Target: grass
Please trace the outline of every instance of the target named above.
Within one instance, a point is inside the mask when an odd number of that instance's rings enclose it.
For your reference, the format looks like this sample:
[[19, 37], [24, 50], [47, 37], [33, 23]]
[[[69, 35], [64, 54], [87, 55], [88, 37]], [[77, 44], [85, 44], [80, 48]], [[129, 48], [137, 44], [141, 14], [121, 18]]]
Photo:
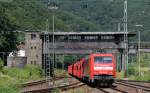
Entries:
[[27, 81], [31, 80], [35, 80], [41, 78], [42, 78], [43, 74], [42, 76], [42, 71], [39, 66], [35, 66], [30, 65], [26, 66], [24, 69], [14, 68], [5, 68], [7, 67], [3, 68], [3, 69], [0, 74], [0, 93], [20, 93], [21, 84]]
[[67, 76], [68, 76], [68, 72], [65, 70], [59, 69], [55, 69], [55, 71], [54, 72], [56, 77]]
[[7, 75], [1, 75], [0, 80], [0, 89], [1, 93], [19, 93], [19, 87], [20, 87], [18, 83], [16, 82], [18, 82], [17, 79], [15, 79]]

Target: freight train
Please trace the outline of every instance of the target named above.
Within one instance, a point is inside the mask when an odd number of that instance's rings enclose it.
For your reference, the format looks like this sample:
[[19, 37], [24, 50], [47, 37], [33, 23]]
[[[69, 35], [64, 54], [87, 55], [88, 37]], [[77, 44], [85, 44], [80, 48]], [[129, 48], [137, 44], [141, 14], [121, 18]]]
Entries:
[[116, 76], [116, 64], [114, 55], [112, 54], [102, 53], [104, 54], [98, 53], [94, 53], [96, 54], [91, 54], [89, 55], [85, 58], [83, 58], [79, 60], [73, 64], [68, 66], [68, 73], [72, 76], [77, 78], [83, 81], [85, 81], [92, 84], [108, 86], [112, 85], [113, 81], [114, 83], [114, 79]]

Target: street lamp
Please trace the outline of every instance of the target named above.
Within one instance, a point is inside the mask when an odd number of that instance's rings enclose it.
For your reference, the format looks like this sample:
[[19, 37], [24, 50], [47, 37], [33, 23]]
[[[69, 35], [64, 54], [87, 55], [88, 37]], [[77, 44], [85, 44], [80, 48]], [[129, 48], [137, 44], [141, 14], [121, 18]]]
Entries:
[[[141, 61], [140, 56], [140, 48], [141, 38], [141, 34], [139, 29], [138, 32], [138, 56], [139, 68], [139, 76], [141, 76], [141, 72], [140, 61]], [[144, 26], [140, 24], [138, 25], [134, 25], [137, 27], [142, 27]]]

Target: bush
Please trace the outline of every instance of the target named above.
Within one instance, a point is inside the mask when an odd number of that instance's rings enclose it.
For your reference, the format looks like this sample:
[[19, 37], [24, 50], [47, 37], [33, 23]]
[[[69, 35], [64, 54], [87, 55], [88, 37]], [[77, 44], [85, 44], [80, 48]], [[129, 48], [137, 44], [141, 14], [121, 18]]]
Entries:
[[0, 71], [2, 71], [4, 66], [4, 63], [0, 57]]
[[0, 85], [0, 89], [1, 93], [19, 93], [19, 90], [16, 85], [11, 84], [9, 85], [5, 84], [7, 85]]
[[150, 81], [150, 75], [148, 74], [143, 75], [145, 76], [137, 76], [136, 75], [135, 80], [142, 81]]
[[39, 79], [43, 76], [41, 67], [37, 66], [27, 65], [24, 69], [14, 68], [4, 68], [3, 71], [3, 75], [0, 76], [0, 93], [19, 93], [21, 84], [27, 81], [32, 80]]
[[0, 92], [3, 93], [19, 93], [19, 84], [17, 84], [18, 82], [18, 80], [7, 75], [2, 75], [0, 78]]
[[24, 69], [14, 68], [5, 68], [4, 70], [4, 74], [5, 74], [12, 77], [16, 78], [22, 81], [22, 80], [25, 81], [32, 79], [34, 79], [41, 78], [43, 74], [42, 73], [42, 69], [38, 66], [27, 65]]
[[138, 68], [137, 70], [138, 65], [134, 64], [130, 64], [129, 68], [128, 68], [127, 72], [129, 76], [134, 76], [138, 75]]

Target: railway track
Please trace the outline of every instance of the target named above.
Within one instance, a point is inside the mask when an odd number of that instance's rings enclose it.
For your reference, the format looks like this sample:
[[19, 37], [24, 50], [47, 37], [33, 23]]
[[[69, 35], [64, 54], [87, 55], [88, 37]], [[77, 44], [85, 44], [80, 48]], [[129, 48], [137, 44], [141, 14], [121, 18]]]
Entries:
[[[23, 90], [22, 93], [48, 93], [56, 89], [58, 89], [62, 91], [66, 91], [71, 89], [82, 88], [82, 87], [87, 88], [92, 88], [92, 90], [94, 92], [87, 92], [90, 93], [150, 93], [150, 83], [148, 82], [144, 82], [144, 85], [142, 81], [139, 82], [127, 80], [119, 80], [115, 82], [115, 86], [109, 87], [111, 88], [107, 88], [97, 87], [93, 88], [91, 87], [93, 86], [88, 86], [88, 85], [81, 82], [77, 80], [74, 82], [73, 82], [66, 84], [65, 83], [63, 84], [58, 85], [53, 87], [52, 86], [48, 86], [48, 82], [45, 80], [40, 80], [42, 81], [38, 81], [25, 84], [24, 85], [23, 87], [26, 87], [26, 90]], [[61, 80], [65, 78], [66, 78], [68, 79], [66, 80], [70, 80], [67, 78], [70, 78], [74, 79], [71, 77], [59, 77], [55, 78], [56, 81], [61, 79]], [[147, 84], [145, 87], [145, 83]], [[141, 85], [142, 83], [143, 85]], [[95, 92], [96, 91], [98, 92]]]
[[[132, 81], [126, 80], [118, 80], [120, 81], [116, 81], [115, 84], [119, 85], [118, 86], [122, 85], [123, 86], [129, 87], [135, 89], [137, 91], [144, 91], [139, 93], [146, 93], [144, 92], [149, 93], [150, 93], [150, 83], [146, 82], [143, 82], [148, 84], [147, 86], [143, 84], [142, 86], [141, 84], [142, 82], [141, 82], [136, 81], [138, 82], [134, 81], [130, 80]], [[127, 93], [128, 93], [128, 92], [127, 91]]]
[[52, 87], [45, 88], [33, 90], [30, 90], [22, 92], [23, 93], [48, 93], [56, 89], [58, 89], [64, 91], [69, 90], [67, 89], [72, 89], [80, 87], [84, 85], [86, 85], [80, 82], [76, 82], [68, 85], [64, 85]]
[[115, 88], [97, 88], [101, 91], [98, 93], [126, 93], [128, 92]]
[[56, 89], [58, 89], [64, 91], [71, 89], [77, 88], [83, 86], [84, 85], [86, 85], [80, 82], [76, 82], [68, 85], [64, 85], [55, 87], [51, 87], [43, 89], [36, 90], [32, 91], [24, 92], [22, 93], [47, 93], [51, 92]]
[[[23, 83], [23, 87], [21, 93], [47, 93], [54, 90], [55, 89], [63, 90], [64, 91], [65, 90], [77, 88], [81, 86], [86, 85], [78, 81], [77, 83], [77, 81], [72, 83], [68, 84], [65, 83], [60, 85], [54, 86], [53, 87], [51, 83], [51, 85], [49, 84], [50, 82], [45, 80], [41, 80], [39, 81], [32, 82], [24, 84]], [[73, 78], [71, 77], [59, 77], [55, 78], [56, 82], [58, 80], [62, 80], [66, 78], [68, 79], [69, 78]]]
[[[150, 83], [149, 82], [145, 82], [144, 83], [144, 84], [143, 83], [143, 82], [140, 81], [140, 82], [133, 81], [119, 80], [120, 81], [116, 81], [114, 84], [114, 86], [107, 88], [97, 87], [95, 88], [97, 89], [93, 88], [93, 92], [90, 93], [150, 93]], [[145, 84], [146, 83], [148, 85], [144, 85]], [[94, 91], [97, 90], [96, 92]], [[141, 84], [143, 84], [143, 85], [141, 85]]]
[[123, 82], [121, 81], [126, 82], [131, 82], [144, 83], [149, 83], [150, 85], [150, 81], [143, 81], [131, 80], [118, 80], [116, 81]]
[[150, 88], [150, 82], [145, 82], [147, 81], [141, 82], [143, 81], [138, 81], [132, 80], [134, 81], [130, 80], [120, 80], [117, 82], [122, 82], [127, 83], [133, 85], [137, 85], [141, 87]]
[[[23, 87], [36, 85], [41, 84], [47, 82], [47, 80], [46, 79], [42, 79], [42, 80], [35, 81], [26, 83], [22, 85]], [[73, 78], [71, 77], [67, 77], [61, 76], [63, 77], [57, 77], [53, 79], [56, 80], [57, 80], [65, 78]], [[51, 81], [52, 81], [52, 79], [48, 80]]]

